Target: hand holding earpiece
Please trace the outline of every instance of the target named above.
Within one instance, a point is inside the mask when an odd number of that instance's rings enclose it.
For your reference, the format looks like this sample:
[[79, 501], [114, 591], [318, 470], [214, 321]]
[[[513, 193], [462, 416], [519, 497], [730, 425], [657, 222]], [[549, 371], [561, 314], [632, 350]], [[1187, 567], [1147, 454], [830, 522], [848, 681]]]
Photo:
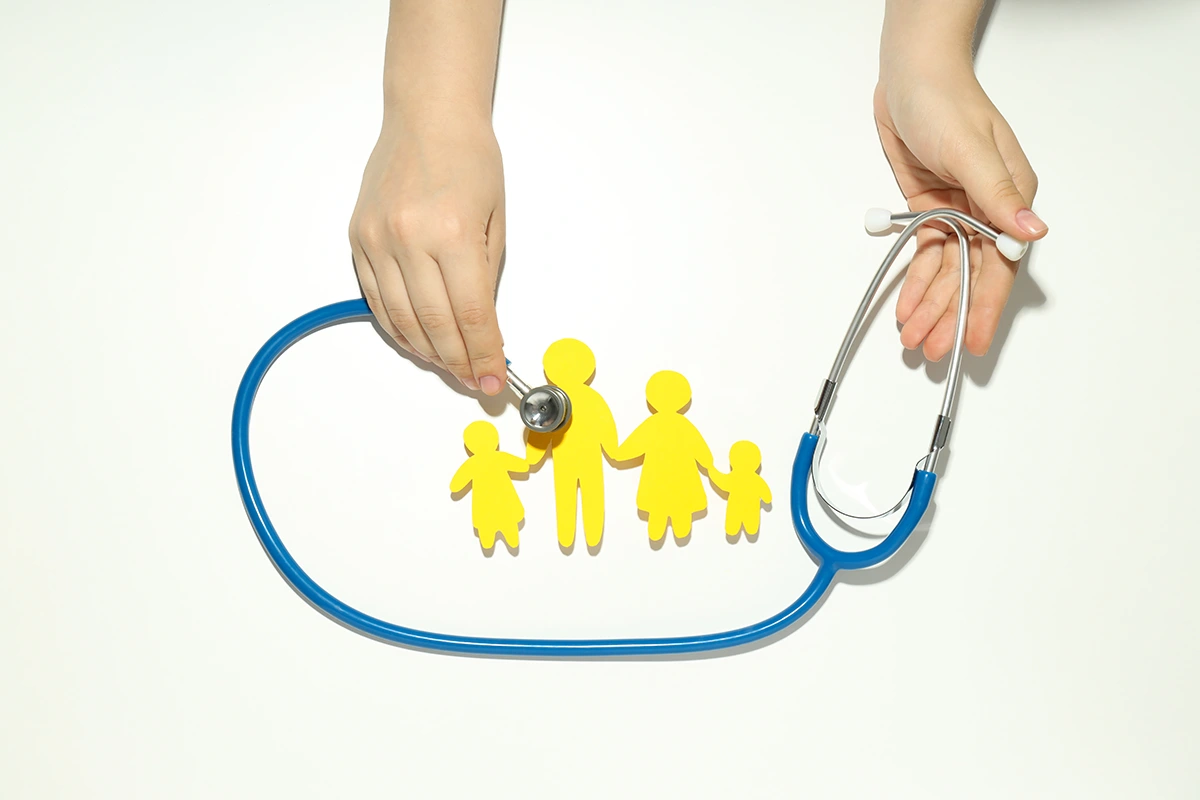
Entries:
[[[1030, 208], [1037, 190], [1037, 178], [1011, 129], [975, 78], [970, 51], [974, 19], [926, 26], [921, 2], [889, 2], [882, 43], [880, 79], [874, 96], [874, 111], [881, 142], [898, 184], [913, 212], [948, 206], [968, 213], [1024, 243], [1044, 237], [1048, 228]], [[918, 245], [897, 304], [897, 318], [902, 324], [901, 342], [912, 350], [922, 344], [929, 359], [940, 360], [952, 348], [959, 283], [959, 247], [935, 228], [925, 226], [917, 236]], [[965, 345], [970, 353], [983, 356], [991, 344], [1014, 281], [1017, 266], [1003, 257], [994, 243], [976, 235], [971, 245], [972, 288]]]

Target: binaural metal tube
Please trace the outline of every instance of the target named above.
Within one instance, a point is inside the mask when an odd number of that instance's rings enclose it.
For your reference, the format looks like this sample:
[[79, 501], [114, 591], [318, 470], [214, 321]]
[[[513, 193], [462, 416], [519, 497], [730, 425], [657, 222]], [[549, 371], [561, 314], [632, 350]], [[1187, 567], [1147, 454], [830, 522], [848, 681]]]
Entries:
[[951, 227], [959, 241], [960, 263], [960, 295], [957, 313], [954, 344], [952, 349], [951, 362], [940, 416], [949, 418], [959, 385], [969, 303], [970, 279], [969, 244], [966, 232], [956, 221], [939, 217]]
[[952, 220], [967, 226], [995, 241], [1002, 235], [999, 231], [976, 219], [958, 210], [946, 208], [923, 212], [901, 212], [891, 214], [891, 219], [897, 223], [907, 223], [927, 215], [934, 214], [937, 219], [948, 222]]
[[922, 225], [935, 220], [943, 221], [949, 226], [959, 242], [960, 262], [960, 293], [950, 368], [940, 413], [928, 455], [923, 459], [925, 470], [935, 472], [938, 459], [946, 444], [951, 424], [951, 414], [961, 380], [961, 371], [970, 289], [969, 240], [964, 225], [992, 238], [1000, 235], [985, 224], [955, 209], [935, 209], [928, 211], [891, 214], [892, 221], [908, 223], [886, 255], [862, 299], [848, 328], [828, 377], [823, 384], [814, 409], [814, 417], [809, 433], [823, 438], [823, 427], [852, 346], [860, 334], [863, 323], [880, 286], [904, 247]]
[[917, 219], [902, 231], [881, 264], [862, 299], [847, 330], [827, 379], [823, 387], [809, 432], [815, 436], [820, 435], [820, 429], [827, 413], [853, 343], [857, 337], [876, 293], [884, 278], [905, 245], [924, 221]]
[[955, 218], [943, 217], [938, 216], [950, 226], [959, 241], [960, 263], [960, 295], [957, 313], [954, 344], [952, 351], [950, 367], [942, 405], [924, 469], [930, 472], [936, 473], [938, 459], [948, 440], [952, 421], [951, 414], [961, 380], [961, 371], [969, 301], [970, 279], [969, 246], [966, 232]]

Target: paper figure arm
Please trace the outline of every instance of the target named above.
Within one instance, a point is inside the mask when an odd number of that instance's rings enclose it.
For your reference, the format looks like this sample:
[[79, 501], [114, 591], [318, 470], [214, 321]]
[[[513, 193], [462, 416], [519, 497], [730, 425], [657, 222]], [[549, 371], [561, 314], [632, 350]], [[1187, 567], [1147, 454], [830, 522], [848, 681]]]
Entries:
[[504, 453], [503, 463], [506, 470], [510, 473], [516, 473], [521, 474], [529, 472], [531, 466], [528, 461], [512, 454]]
[[635, 429], [625, 441], [615, 448], [615, 452], [609, 454], [612, 459], [619, 462], [630, 461], [646, 454], [646, 438], [644, 424]]
[[473, 462], [469, 459], [457, 470], [450, 483], [450, 492], [456, 493], [464, 488], [471, 482]]
[[601, 422], [600, 437], [600, 443], [604, 453], [615, 460], [619, 460], [616, 455], [619, 449], [618, 442], [618, 434], [614, 419], [608, 406], [602, 402], [601, 406], [603, 410], [603, 418]]
[[707, 469], [708, 476], [713, 485], [718, 489], [726, 492], [730, 492], [730, 486], [726, 479], [731, 476], [718, 470], [714, 466]]
[[525, 462], [531, 467], [541, 463], [550, 447], [551, 439], [550, 434], [533, 432], [528, 433]]
[[696, 460], [706, 471], [714, 469], [713, 458], [710, 448], [704, 440], [702, 436], [697, 429], [696, 434]]

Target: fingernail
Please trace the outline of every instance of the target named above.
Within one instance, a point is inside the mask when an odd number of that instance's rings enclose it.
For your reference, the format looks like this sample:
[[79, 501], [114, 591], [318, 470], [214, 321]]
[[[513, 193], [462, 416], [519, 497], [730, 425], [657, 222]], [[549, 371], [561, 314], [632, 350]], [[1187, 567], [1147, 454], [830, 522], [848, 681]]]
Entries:
[[1016, 214], [1016, 221], [1018, 225], [1022, 230], [1031, 235], [1039, 235], [1047, 231], [1047, 226], [1035, 213], [1028, 209], [1023, 209]]
[[469, 377], [462, 379], [462, 383], [469, 389], [475, 391], [479, 389], [479, 385], [473, 377]]
[[487, 395], [494, 395], [498, 394], [501, 388], [501, 383], [499, 379], [491, 374], [483, 377], [480, 381], [482, 389]]

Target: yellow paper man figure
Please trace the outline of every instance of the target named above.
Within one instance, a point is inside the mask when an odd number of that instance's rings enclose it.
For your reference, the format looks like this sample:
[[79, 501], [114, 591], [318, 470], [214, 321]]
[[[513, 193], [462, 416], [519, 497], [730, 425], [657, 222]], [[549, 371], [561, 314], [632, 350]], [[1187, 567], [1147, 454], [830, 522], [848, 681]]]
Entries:
[[477, 421], [470, 424], [464, 431], [464, 442], [471, 455], [456, 472], [450, 483], [451, 492], [456, 493], [471, 483], [472, 501], [472, 520], [483, 548], [490, 551], [494, 547], [497, 533], [501, 534], [510, 548], [518, 547], [518, 525], [524, 518], [524, 510], [509, 473], [526, 473], [529, 469], [528, 463], [517, 456], [499, 451], [499, 435], [494, 425], [485, 421]]
[[649, 537], [654, 542], [663, 538], [669, 520], [676, 539], [684, 539], [689, 535], [694, 514], [707, 508], [707, 497], [697, 466], [709, 469], [713, 465], [711, 452], [697, 428], [680, 413], [691, 399], [691, 389], [685, 377], [677, 372], [662, 371], [653, 375], [647, 383], [646, 397], [654, 413], [639, 426], [618, 449], [616, 460], [627, 461], [645, 455], [637, 496], [637, 507], [649, 515]]
[[758, 446], [748, 441], [739, 441], [732, 446], [729, 457], [731, 468], [730, 473], [722, 473], [714, 469], [709, 469], [709, 477], [715, 486], [728, 494], [725, 524], [725, 533], [734, 538], [743, 528], [748, 536], [757, 535], [760, 525], [762, 503], [771, 503], [771, 493], [766, 481], [756, 472], [761, 464], [761, 456]]
[[548, 434], [530, 433], [527, 442], [526, 458], [531, 466], [541, 463], [549, 450], [553, 461], [558, 535], [562, 548], [571, 548], [576, 532], [577, 503], [581, 498], [583, 526], [588, 547], [596, 547], [602, 538], [604, 522], [603, 452], [613, 457], [617, 447], [616, 425], [608, 405], [597, 391], [587, 385], [596, 368], [594, 355], [584, 343], [573, 339], [563, 339], [552, 344], [546, 351], [543, 362], [546, 379], [565, 391], [571, 401], [571, 419], [563, 428]]

